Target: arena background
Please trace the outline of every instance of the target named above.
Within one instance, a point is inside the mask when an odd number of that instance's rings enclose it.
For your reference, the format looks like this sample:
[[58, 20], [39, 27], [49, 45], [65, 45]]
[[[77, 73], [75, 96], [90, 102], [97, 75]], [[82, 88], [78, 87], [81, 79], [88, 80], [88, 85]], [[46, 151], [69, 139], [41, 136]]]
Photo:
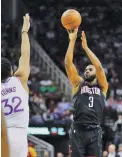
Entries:
[[[30, 110], [29, 138], [29, 146], [35, 147], [39, 157], [52, 157], [53, 147], [31, 136], [32, 135], [52, 144], [54, 147], [55, 156], [59, 152], [63, 152], [64, 157], [68, 157], [68, 133], [72, 118], [71, 112], [72, 108], [71, 99], [71, 87], [66, 77], [66, 73], [64, 67], [64, 58], [68, 45], [68, 37], [67, 33], [62, 26], [60, 20], [62, 13], [69, 8], [73, 8], [79, 11], [82, 15], [83, 21], [78, 32], [85, 31], [88, 39], [88, 45], [101, 61], [106, 73], [109, 84], [109, 89], [107, 97], [106, 106], [104, 113], [103, 138], [103, 142], [104, 150], [107, 150], [110, 143], [114, 143], [117, 147], [122, 141], [122, 0], [65, 0], [22, 0], [2, 0], [1, 14], [2, 19], [1, 26], [1, 56], [10, 59], [15, 71], [17, 67], [20, 54], [22, 18], [25, 13], [29, 13], [31, 17], [30, 42], [31, 40], [31, 74], [28, 83], [30, 90], [30, 97], [29, 102]], [[81, 46], [80, 36], [79, 32], [75, 49], [75, 53], [74, 62], [79, 70], [79, 74], [82, 75], [85, 67], [89, 62]]]

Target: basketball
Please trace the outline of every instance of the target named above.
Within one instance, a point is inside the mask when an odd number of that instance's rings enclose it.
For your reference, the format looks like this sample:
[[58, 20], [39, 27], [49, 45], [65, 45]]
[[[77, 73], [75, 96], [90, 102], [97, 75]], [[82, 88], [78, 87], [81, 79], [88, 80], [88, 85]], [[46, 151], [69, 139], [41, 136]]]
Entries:
[[64, 28], [68, 30], [72, 30], [76, 28], [77, 26], [78, 28], [82, 21], [82, 18], [79, 12], [73, 9], [68, 9], [70, 10], [65, 11], [61, 17], [61, 22]]

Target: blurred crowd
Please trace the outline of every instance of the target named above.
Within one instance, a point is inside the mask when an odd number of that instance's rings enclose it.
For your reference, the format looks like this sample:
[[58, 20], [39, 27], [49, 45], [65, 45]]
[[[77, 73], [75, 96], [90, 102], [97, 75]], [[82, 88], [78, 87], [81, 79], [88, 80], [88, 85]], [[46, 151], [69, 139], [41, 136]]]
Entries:
[[[86, 55], [81, 46], [80, 35], [81, 30], [85, 30], [88, 41], [88, 44], [90, 48], [99, 58], [105, 70], [109, 84], [109, 89], [107, 97], [106, 106], [104, 113], [104, 125], [109, 127], [111, 130], [111, 137], [104, 135], [108, 139], [109, 143], [113, 143], [118, 146], [116, 148], [122, 151], [122, 141], [121, 137], [122, 127], [122, 75], [121, 71], [122, 63], [122, 26], [118, 25], [117, 23], [110, 20], [110, 16], [107, 12], [107, 7], [79, 7], [75, 8], [81, 13], [83, 20], [82, 24], [79, 30], [78, 38], [75, 47], [75, 53], [74, 62], [79, 71], [79, 74], [82, 75], [84, 71], [85, 66], [89, 64], [89, 60]], [[59, 88], [51, 78], [46, 74], [44, 69], [41, 69], [36, 63], [31, 65], [31, 74], [28, 83], [30, 90], [29, 106], [30, 106], [30, 126], [38, 125], [42, 125], [46, 123], [63, 124], [67, 124], [71, 123], [72, 119], [72, 104], [63, 93], [61, 93]], [[61, 25], [60, 18], [62, 14], [68, 7], [61, 3], [58, 4], [57, 7], [44, 3], [44, 5], [33, 7], [31, 7], [31, 33], [40, 44], [45, 50], [48, 54], [60, 68], [65, 74], [64, 65], [64, 58], [68, 45], [68, 37], [67, 33]], [[14, 46], [14, 48], [11, 39], [17, 44], [15, 39], [19, 37], [18, 30], [14, 32], [14, 37], [11, 32], [13, 26], [4, 24], [2, 23], [1, 49], [2, 57], [6, 57], [11, 60], [13, 65], [13, 69], [16, 70], [18, 64], [18, 60], [20, 56], [20, 45]], [[115, 151], [115, 147], [112, 145], [108, 151], [110, 154], [112, 146], [113, 153]], [[64, 157], [60, 153], [56, 157]], [[108, 154], [105, 151], [104, 154]]]
[[[28, 156], [26, 157], [38, 157], [34, 144], [32, 142], [28, 142]], [[44, 157], [50, 157], [50, 153], [48, 151], [44, 151], [42, 152], [43, 156]], [[56, 157], [64, 157], [64, 154], [62, 152], [58, 152], [56, 155]], [[68, 156], [67, 155], [67, 157], [68, 157]]]
[[[108, 146], [104, 152], [103, 150], [103, 154], [102, 157], [122, 157], [122, 144], [121, 142], [118, 146], [118, 148], [116, 148], [116, 145], [112, 144], [108, 145]], [[35, 146], [34, 145], [32, 142], [29, 142], [28, 145], [28, 156], [26, 157], [38, 157]], [[70, 157], [70, 153], [69, 155], [65, 155], [61, 152], [57, 152], [56, 157]], [[49, 151], [46, 151], [46, 150], [42, 152], [43, 155], [41, 156], [46, 157], [50, 157], [50, 155]]]

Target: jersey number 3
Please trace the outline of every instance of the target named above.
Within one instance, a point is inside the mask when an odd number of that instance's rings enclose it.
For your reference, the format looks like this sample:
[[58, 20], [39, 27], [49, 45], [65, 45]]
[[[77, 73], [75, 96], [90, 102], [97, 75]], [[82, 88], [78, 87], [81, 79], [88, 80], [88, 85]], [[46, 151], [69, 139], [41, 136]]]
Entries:
[[94, 100], [92, 96], [89, 97], [90, 104], [89, 102], [88, 107], [93, 107], [93, 102]]

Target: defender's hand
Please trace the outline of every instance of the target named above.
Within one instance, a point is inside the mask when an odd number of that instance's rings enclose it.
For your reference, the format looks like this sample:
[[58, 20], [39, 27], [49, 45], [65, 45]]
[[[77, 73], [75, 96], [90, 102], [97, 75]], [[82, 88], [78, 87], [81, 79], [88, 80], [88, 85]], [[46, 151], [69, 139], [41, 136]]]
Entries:
[[83, 49], [84, 49], [88, 48], [86, 36], [83, 30], [81, 35], [82, 45]]
[[30, 18], [29, 14], [26, 14], [23, 18], [23, 22], [22, 33], [24, 31], [28, 32], [28, 31], [30, 27]]
[[78, 28], [77, 28], [73, 30], [67, 30], [67, 33], [68, 31], [70, 41], [75, 41], [77, 37]]

